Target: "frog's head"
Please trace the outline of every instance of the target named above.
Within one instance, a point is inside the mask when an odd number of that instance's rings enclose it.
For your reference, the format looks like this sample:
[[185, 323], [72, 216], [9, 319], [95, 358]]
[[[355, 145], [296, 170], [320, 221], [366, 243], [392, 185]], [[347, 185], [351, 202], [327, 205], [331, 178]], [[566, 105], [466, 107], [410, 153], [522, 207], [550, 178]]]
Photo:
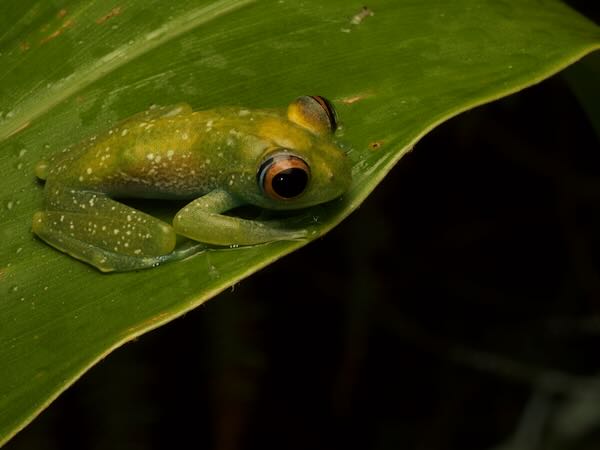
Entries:
[[261, 199], [255, 198], [253, 203], [269, 209], [298, 209], [330, 201], [340, 196], [348, 189], [351, 182], [351, 164], [344, 151], [330, 140], [337, 126], [337, 117], [334, 109], [330, 102], [319, 96], [305, 96], [297, 99], [288, 107], [287, 116], [288, 126], [269, 126], [270, 138], [275, 145], [265, 150], [261, 158], [257, 171], [256, 179]]

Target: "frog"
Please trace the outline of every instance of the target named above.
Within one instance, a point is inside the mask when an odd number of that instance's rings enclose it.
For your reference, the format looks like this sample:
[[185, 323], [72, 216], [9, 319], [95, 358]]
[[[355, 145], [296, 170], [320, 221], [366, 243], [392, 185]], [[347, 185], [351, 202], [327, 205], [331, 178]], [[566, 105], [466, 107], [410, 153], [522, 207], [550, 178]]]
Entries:
[[[334, 105], [323, 96], [305, 95], [295, 99], [285, 108], [260, 109], [226, 106], [205, 110], [195, 110], [187, 103], [152, 107], [122, 121], [109, 130], [68, 147], [37, 163], [34, 174], [43, 182], [43, 208], [33, 214], [32, 232], [53, 247], [104, 272], [120, 272], [152, 268], [167, 262], [181, 260], [207, 249], [258, 245], [278, 241], [306, 240], [309, 236], [309, 225], [297, 225], [296, 212], [337, 199], [347, 191], [352, 182], [351, 165], [346, 152], [333, 138], [339, 122]], [[170, 223], [122, 202], [128, 198], [154, 199], [183, 203]], [[265, 211], [282, 211], [292, 213], [273, 219], [237, 217], [232, 211], [243, 205], [251, 205]]]

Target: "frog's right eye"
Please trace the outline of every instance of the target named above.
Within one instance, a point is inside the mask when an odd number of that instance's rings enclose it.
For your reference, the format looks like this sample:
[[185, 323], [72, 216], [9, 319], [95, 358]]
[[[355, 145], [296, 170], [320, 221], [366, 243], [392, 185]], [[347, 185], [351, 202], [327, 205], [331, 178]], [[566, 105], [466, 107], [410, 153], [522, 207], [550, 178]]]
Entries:
[[264, 194], [273, 199], [278, 200], [290, 200], [299, 196], [305, 191], [309, 181], [310, 175], [310, 169], [307, 163], [299, 157], [282, 150], [282, 151], [271, 155], [262, 163], [257, 173], [257, 180], [260, 187]]
[[319, 96], [303, 96], [298, 98], [288, 106], [287, 115], [289, 120], [301, 126], [318, 135], [323, 135], [335, 132], [337, 125], [337, 114], [332, 104], [325, 97]]

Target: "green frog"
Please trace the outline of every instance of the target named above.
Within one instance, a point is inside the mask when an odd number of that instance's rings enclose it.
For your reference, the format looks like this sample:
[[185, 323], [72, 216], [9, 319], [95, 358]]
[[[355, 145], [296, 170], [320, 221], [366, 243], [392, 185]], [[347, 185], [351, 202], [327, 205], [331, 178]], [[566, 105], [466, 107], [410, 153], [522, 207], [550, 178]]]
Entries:
[[[331, 140], [337, 125], [337, 116], [333, 105], [322, 96], [301, 96], [283, 110], [255, 110], [236, 107], [225, 107], [195, 112], [188, 104], [151, 108], [128, 119], [101, 135], [92, 137], [36, 164], [36, 176], [45, 181], [44, 208], [33, 215], [33, 232], [50, 245], [105, 272], [135, 270], [153, 267], [164, 262], [182, 259], [211, 245], [224, 246], [252, 245], [274, 241], [306, 239], [309, 229], [293, 226], [293, 217], [276, 220], [247, 219], [224, 214], [231, 209], [244, 205], [253, 205], [268, 210], [296, 210], [330, 201], [342, 195], [351, 183], [350, 163], [345, 152]], [[175, 214], [172, 225], [120, 202], [115, 198], [144, 198], [190, 201]], [[188, 244], [176, 247], [176, 235], [189, 238]]]

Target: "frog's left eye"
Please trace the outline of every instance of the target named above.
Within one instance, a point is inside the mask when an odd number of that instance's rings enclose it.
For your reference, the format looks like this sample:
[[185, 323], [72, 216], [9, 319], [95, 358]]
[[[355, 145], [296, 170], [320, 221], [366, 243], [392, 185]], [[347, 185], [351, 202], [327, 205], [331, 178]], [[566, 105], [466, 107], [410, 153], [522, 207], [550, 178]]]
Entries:
[[258, 183], [262, 191], [271, 198], [277, 200], [288, 200], [293, 199], [299, 196], [305, 191], [309, 181], [310, 175], [310, 169], [307, 163], [299, 157], [283, 151], [282, 152], [271, 155], [262, 163], [258, 171], [257, 176]]
[[322, 135], [335, 132], [338, 125], [337, 120], [337, 116], [334, 106], [325, 97], [319, 96], [303, 96], [298, 98], [288, 106], [287, 115], [289, 120], [305, 128], [318, 135]]

